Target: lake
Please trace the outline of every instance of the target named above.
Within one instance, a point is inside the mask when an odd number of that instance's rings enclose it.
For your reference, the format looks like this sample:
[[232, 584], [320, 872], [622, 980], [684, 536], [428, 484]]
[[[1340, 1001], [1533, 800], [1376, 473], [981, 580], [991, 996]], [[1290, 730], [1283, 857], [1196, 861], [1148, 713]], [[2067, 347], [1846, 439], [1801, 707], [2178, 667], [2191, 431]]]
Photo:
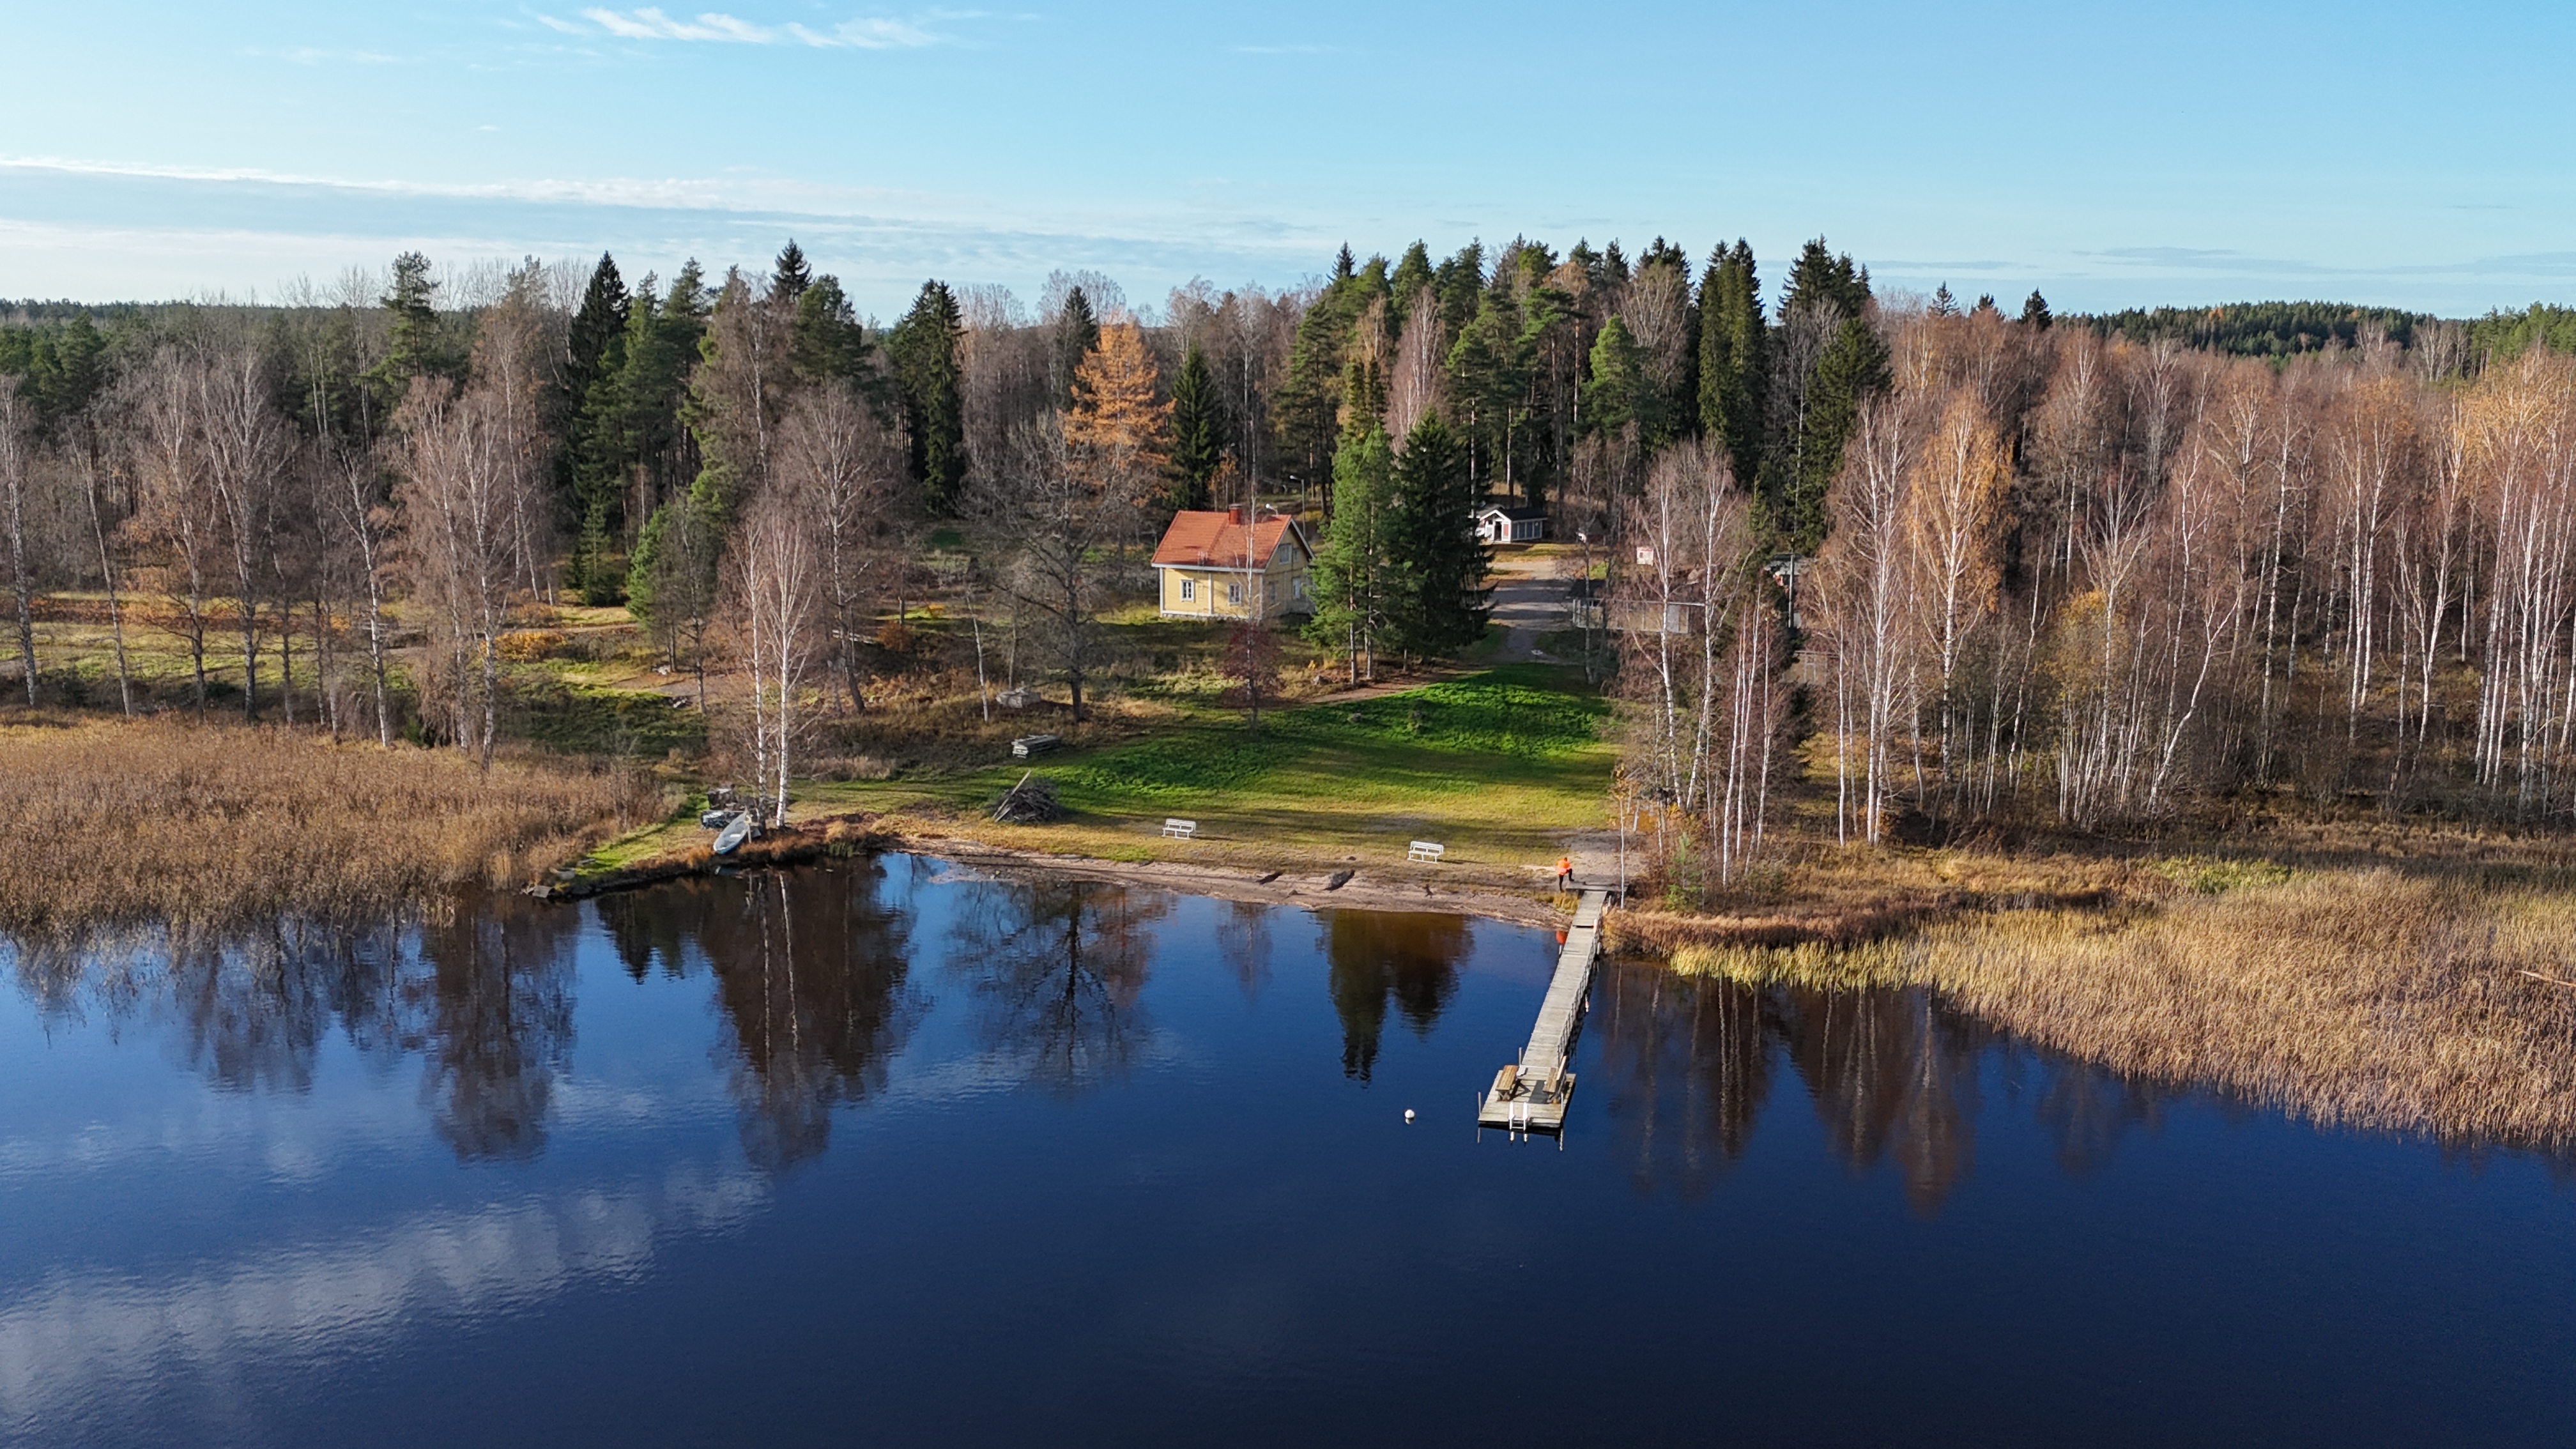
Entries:
[[1251, 906], [1062, 879], [979, 877], [922, 857], [665, 885], [573, 906], [484, 898], [401, 932], [295, 932], [176, 954], [160, 940], [12, 956], [0, 1020], [0, 1439], [33, 1444], [487, 1443], [1258, 1444], [1733, 1440], [1806, 1443], [2576, 1443], [2576, 1183], [2564, 1162], [2316, 1129], [2202, 1094], [2144, 1088], [2029, 1049], [1919, 994], [1747, 990], [1613, 960], [1597, 977], [1564, 1140], [1475, 1132], [1475, 1095], [1524, 1040], [1555, 957], [1550, 933], [1457, 917]]

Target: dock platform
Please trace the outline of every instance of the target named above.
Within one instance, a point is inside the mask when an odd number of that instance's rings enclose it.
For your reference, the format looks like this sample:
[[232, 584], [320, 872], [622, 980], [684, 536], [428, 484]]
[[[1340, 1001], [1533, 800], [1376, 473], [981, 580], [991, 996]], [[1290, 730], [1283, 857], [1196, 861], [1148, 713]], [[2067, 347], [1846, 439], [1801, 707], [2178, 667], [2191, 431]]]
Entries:
[[1577, 1077], [1566, 1068], [1587, 1004], [1591, 974], [1599, 952], [1600, 922], [1607, 903], [1607, 889], [1587, 888], [1581, 894], [1578, 909], [1561, 947], [1558, 962], [1527, 1043], [1517, 1062], [1502, 1067], [1479, 1100], [1478, 1127], [1498, 1127], [1514, 1133], [1561, 1133]]

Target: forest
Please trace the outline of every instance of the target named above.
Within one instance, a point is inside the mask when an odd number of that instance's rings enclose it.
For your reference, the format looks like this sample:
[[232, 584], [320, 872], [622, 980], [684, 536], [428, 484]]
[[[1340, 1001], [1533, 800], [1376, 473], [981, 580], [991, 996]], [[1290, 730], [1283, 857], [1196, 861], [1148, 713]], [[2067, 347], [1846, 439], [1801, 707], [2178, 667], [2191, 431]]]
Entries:
[[[1469, 521], [1486, 500], [1546, 511], [1560, 548], [1578, 537], [1623, 708], [1622, 809], [1654, 816], [1667, 870], [1705, 894], [1743, 876], [1802, 791], [1835, 839], [1869, 841], [2019, 822], [2091, 832], [2265, 795], [2400, 814], [2542, 822], [2576, 809], [2576, 323], [2545, 305], [2465, 322], [2307, 302], [2058, 317], [2035, 291], [2019, 308], [1879, 291], [1850, 257], [1809, 241], [1771, 295], [1745, 242], [1696, 258], [1659, 238], [1640, 253], [1533, 243], [1334, 259], [1329, 273], [1284, 291], [1195, 283], [1138, 306], [1106, 275], [1056, 272], [1032, 305], [1003, 288], [927, 281], [899, 319], [877, 324], [790, 242], [766, 269], [625, 278], [616, 263], [440, 269], [420, 254], [259, 303], [0, 304], [0, 516], [20, 703], [213, 711], [347, 735], [445, 742], [488, 763], [504, 726], [509, 641], [536, 605], [626, 610], [780, 809], [816, 719], [865, 715], [874, 639], [928, 591], [1006, 611], [1082, 716], [1105, 613], [1133, 594], [1162, 524], [1179, 508], [1270, 507], [1303, 517], [1318, 551], [1310, 653], [1352, 677], [1453, 655], [1484, 637], [1488, 557]], [[84, 618], [114, 639], [111, 662], [78, 669], [41, 657], [38, 618]], [[185, 654], [185, 678], [146, 683], [125, 662], [142, 635]], [[1278, 644], [1248, 637], [1227, 648], [1255, 701]]]

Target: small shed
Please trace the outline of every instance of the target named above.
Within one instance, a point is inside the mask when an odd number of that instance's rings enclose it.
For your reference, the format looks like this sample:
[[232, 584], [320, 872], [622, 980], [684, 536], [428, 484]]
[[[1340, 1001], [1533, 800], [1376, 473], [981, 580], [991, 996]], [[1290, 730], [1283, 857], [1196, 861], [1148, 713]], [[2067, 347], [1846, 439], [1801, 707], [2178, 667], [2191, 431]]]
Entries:
[[1545, 538], [1547, 519], [1544, 510], [1487, 506], [1475, 515], [1476, 532], [1481, 541], [1491, 544], [1535, 542]]

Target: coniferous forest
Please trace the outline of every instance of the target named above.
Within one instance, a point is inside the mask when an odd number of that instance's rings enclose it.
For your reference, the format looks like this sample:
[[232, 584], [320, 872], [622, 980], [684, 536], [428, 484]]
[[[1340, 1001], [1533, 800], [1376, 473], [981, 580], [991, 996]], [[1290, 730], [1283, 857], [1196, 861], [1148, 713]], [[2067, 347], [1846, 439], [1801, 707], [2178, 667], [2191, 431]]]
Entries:
[[[438, 741], [489, 759], [504, 725], [513, 612], [535, 603], [626, 610], [703, 704], [711, 670], [731, 682], [752, 777], [783, 801], [811, 716], [868, 709], [872, 639], [933, 584], [1008, 608], [1031, 668], [1066, 686], [1076, 719], [1103, 666], [1102, 619], [1146, 591], [1142, 562], [1176, 509], [1252, 506], [1299, 514], [1316, 546], [1312, 650], [1350, 677], [1453, 655], [1485, 636], [1489, 558], [1470, 522], [1487, 502], [1543, 511], [1557, 542], [1577, 540], [1627, 732], [1621, 791], [1662, 811], [1717, 884], [1748, 868], [1792, 785], [1830, 791], [1841, 838], [2022, 820], [2093, 830], [2258, 791], [2463, 817], [2550, 821], [2576, 805], [2576, 314], [2545, 306], [2468, 321], [2307, 302], [2056, 317], [2046, 302], [1879, 294], [1866, 269], [1817, 239], [1780, 267], [1739, 241], [1694, 255], [1659, 238], [1640, 251], [1533, 243], [1333, 259], [1328, 275], [1283, 291], [1192, 284], [1143, 305], [1099, 273], [1055, 273], [1038, 297], [930, 280], [890, 323], [868, 318], [790, 242], [766, 267], [628, 277], [616, 263], [443, 271], [422, 255], [260, 304], [13, 304], [0, 327], [0, 515], [17, 701], [116, 710], [222, 711], [364, 737]], [[110, 662], [78, 670], [39, 649], [37, 621], [65, 617], [106, 630]], [[126, 659], [144, 637], [188, 661], [181, 678], [139, 679]]]

